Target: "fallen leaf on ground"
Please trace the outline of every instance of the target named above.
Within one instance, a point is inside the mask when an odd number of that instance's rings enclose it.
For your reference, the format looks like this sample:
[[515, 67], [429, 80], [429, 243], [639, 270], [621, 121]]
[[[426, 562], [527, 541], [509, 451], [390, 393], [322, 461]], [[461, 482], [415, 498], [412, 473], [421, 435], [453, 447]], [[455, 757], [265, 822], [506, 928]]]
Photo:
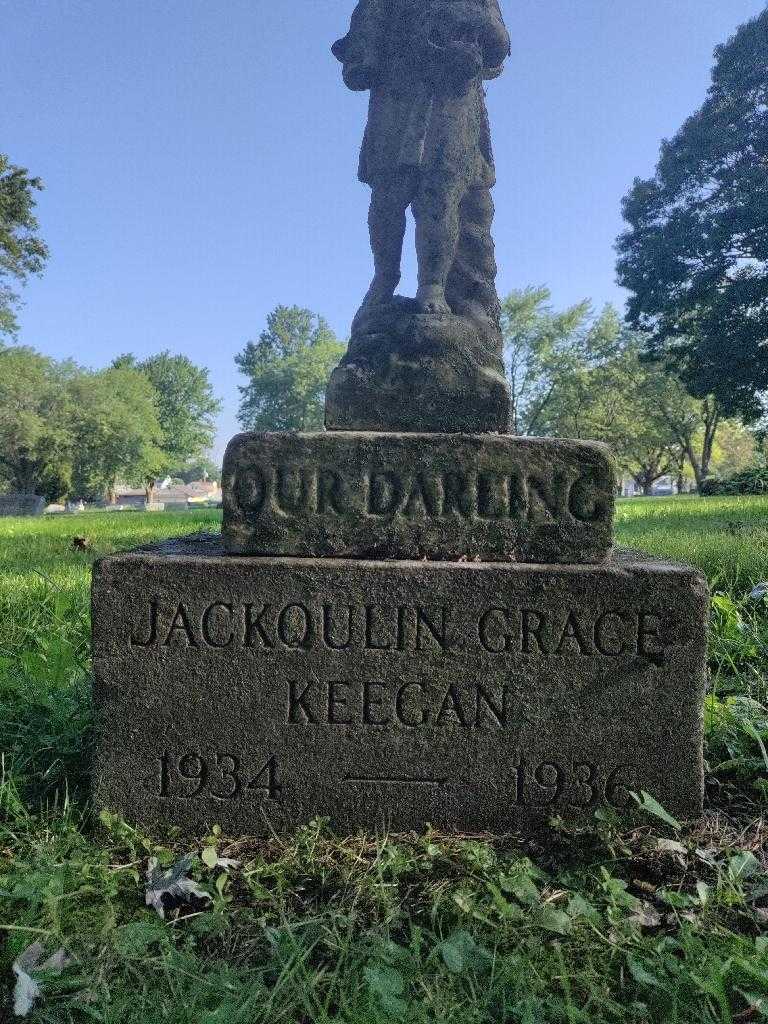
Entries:
[[25, 949], [11, 966], [17, 980], [14, 989], [14, 1015], [22, 1017], [28, 1015], [36, 1001], [42, 994], [41, 984], [33, 976], [33, 972], [42, 973], [61, 974], [62, 970], [73, 961], [62, 947], [40, 964], [44, 951], [43, 945], [38, 941]]
[[685, 845], [673, 839], [659, 838], [657, 841], [657, 849], [661, 851], [684, 856], [687, 855], [687, 849]]
[[659, 912], [648, 903], [644, 902], [628, 919], [642, 928], [649, 928], [658, 927], [662, 922], [662, 918]]
[[214, 847], [207, 847], [202, 850], [201, 859], [205, 865], [211, 869], [218, 867], [226, 871], [239, 867], [241, 863], [239, 860], [225, 857], [220, 857]]
[[162, 919], [166, 916], [162, 897], [168, 896], [187, 903], [190, 898], [205, 900], [211, 900], [210, 895], [193, 880], [186, 876], [194, 861], [194, 856], [188, 853], [168, 869], [164, 871], [158, 867], [158, 861], [154, 857], [150, 859], [148, 865], [145, 901], [148, 906], [152, 906]]

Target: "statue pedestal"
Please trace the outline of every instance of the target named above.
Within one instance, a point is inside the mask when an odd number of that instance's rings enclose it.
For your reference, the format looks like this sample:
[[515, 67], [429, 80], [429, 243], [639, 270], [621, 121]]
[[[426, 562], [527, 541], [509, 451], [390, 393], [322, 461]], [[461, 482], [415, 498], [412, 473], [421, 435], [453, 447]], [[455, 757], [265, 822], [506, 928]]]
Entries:
[[531, 831], [554, 816], [588, 823], [599, 806], [632, 810], [630, 792], [649, 791], [678, 817], [700, 813], [703, 787], [702, 734], [707, 590], [699, 572], [619, 552], [601, 567], [237, 557], [225, 556], [218, 537], [197, 537], [103, 559], [95, 568], [93, 610], [97, 729], [96, 802], [141, 825], [176, 826], [199, 835], [216, 823], [228, 834], [269, 834], [325, 816], [339, 829], [441, 829]]
[[352, 431], [316, 433], [253, 433], [238, 435], [228, 446], [224, 464], [224, 547], [229, 554], [394, 559], [470, 560], [557, 563], [599, 563], [607, 559], [612, 543], [615, 475], [613, 459], [607, 447], [598, 443], [497, 435], [386, 433]]
[[458, 315], [439, 316], [416, 313], [408, 300], [399, 300], [390, 307], [368, 315], [355, 324], [349, 348], [340, 365], [332, 373], [326, 393], [326, 425], [329, 430], [398, 431], [449, 433], [508, 432], [510, 416], [510, 393], [501, 357], [501, 339], [496, 327]]

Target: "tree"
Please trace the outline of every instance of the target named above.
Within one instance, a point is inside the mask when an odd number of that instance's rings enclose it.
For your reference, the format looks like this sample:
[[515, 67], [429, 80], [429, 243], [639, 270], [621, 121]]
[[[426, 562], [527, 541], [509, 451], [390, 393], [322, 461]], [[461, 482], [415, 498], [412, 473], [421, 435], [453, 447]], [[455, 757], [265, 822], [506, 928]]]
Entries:
[[310, 311], [296, 306], [279, 306], [267, 317], [267, 326], [256, 342], [250, 340], [234, 360], [249, 382], [239, 388], [241, 396], [238, 418], [244, 429], [261, 430], [315, 430], [323, 428], [325, 388], [331, 372], [344, 353], [345, 345], [337, 339], [324, 320]]
[[200, 457], [210, 448], [215, 436], [215, 417], [221, 407], [220, 401], [215, 398], [207, 369], [196, 365], [184, 355], [172, 355], [167, 351], [138, 362], [133, 355], [123, 355], [113, 362], [113, 368], [132, 368], [145, 375], [155, 390], [157, 410], [162, 436], [161, 447], [163, 458], [154, 472], [146, 478], [148, 498], [151, 498], [158, 477], [179, 465]]
[[624, 328], [613, 309], [608, 306], [601, 316], [583, 336], [584, 357], [577, 371], [561, 382], [555, 400], [549, 406], [545, 432], [554, 436], [601, 440], [611, 447], [621, 468], [631, 475], [644, 494], [650, 494], [655, 481], [673, 470], [679, 460], [676, 440], [668, 425], [658, 414], [659, 389], [666, 386], [667, 380], [639, 361], [639, 345], [636, 337]]
[[30, 275], [41, 273], [48, 256], [48, 250], [45, 244], [37, 235], [38, 224], [33, 212], [36, 204], [34, 194], [43, 188], [40, 178], [31, 177], [26, 169], [12, 165], [6, 155], [0, 154], [0, 335], [14, 335], [18, 328], [15, 311], [19, 304], [19, 297], [11, 283], [25, 284]]
[[512, 293], [504, 302], [502, 319], [506, 358], [513, 397], [514, 421], [517, 432], [606, 441], [615, 451], [621, 466], [647, 494], [659, 478], [673, 472], [681, 483], [688, 462], [699, 486], [710, 472], [717, 433], [724, 420], [724, 409], [712, 394], [697, 400], [687, 393], [672, 366], [644, 358], [648, 339], [628, 329], [610, 304], [595, 318], [587, 301], [558, 314], [547, 304], [551, 294], [546, 288], [528, 289]]
[[[686, 457], [694, 452], [694, 429], [696, 422], [696, 403], [685, 391], [678, 380], [658, 364], [649, 364], [641, 359], [643, 340], [628, 332], [615, 364], [609, 370], [612, 387], [621, 386], [622, 378], [628, 383], [627, 402], [624, 412], [609, 428], [615, 438], [620, 463], [632, 476], [645, 495], [650, 495], [654, 484], [660, 477], [673, 475], [680, 487], [686, 477]], [[680, 437], [685, 432], [687, 447]]]
[[741, 472], [755, 465], [758, 460], [758, 439], [753, 431], [745, 428], [738, 420], [723, 420], [719, 430], [712, 458], [712, 470], [719, 475], [726, 476]]
[[43, 495], [51, 500], [66, 494], [71, 480], [72, 438], [69, 421], [68, 383], [79, 370], [72, 362], [58, 363], [28, 347], [14, 346], [0, 349], [0, 465], [5, 484], [10, 490]]
[[512, 291], [503, 301], [501, 321], [504, 344], [504, 356], [511, 393], [511, 421], [513, 434], [532, 435], [541, 432], [548, 409], [556, 399], [557, 388], [582, 362], [581, 336], [590, 317], [591, 306], [587, 300], [559, 313], [554, 311], [549, 304], [551, 293], [547, 287], [530, 288]]
[[632, 325], [648, 334], [648, 354], [673, 366], [692, 395], [705, 400], [712, 395], [723, 415], [739, 414], [749, 422], [760, 416], [760, 393], [768, 390], [768, 222], [765, 208], [768, 191], [768, 9], [738, 30], [734, 37], [716, 50], [716, 61], [706, 101], [671, 141], [664, 141], [654, 178], [636, 181], [623, 202], [623, 216], [630, 227], [618, 238], [618, 280], [630, 293], [628, 316]]
[[143, 373], [129, 367], [113, 368], [94, 373], [82, 373], [71, 381], [68, 388], [71, 411], [70, 425], [73, 437], [72, 460], [72, 491], [79, 497], [90, 499], [103, 496], [114, 502], [116, 482], [121, 481], [136, 485], [156, 476], [161, 470], [165, 457], [162, 447], [163, 437], [157, 410], [155, 389]]
[[661, 377], [657, 391], [657, 416], [665, 423], [692, 469], [698, 489], [710, 473], [717, 431], [723, 420], [722, 406], [714, 396], [710, 395], [699, 401], [689, 396], [674, 376], [657, 369]]

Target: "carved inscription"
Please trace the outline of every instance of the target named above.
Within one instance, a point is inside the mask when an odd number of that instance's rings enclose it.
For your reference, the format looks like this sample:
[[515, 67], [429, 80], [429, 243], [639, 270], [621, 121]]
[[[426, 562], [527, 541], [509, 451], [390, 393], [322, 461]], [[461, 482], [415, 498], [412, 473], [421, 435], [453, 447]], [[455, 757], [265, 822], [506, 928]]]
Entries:
[[547, 806], [562, 803], [577, 808], [586, 808], [602, 803], [618, 808], [627, 807], [631, 801], [630, 792], [638, 788], [637, 771], [633, 766], [624, 764], [605, 767], [591, 761], [575, 761], [567, 765], [554, 760], [531, 763], [521, 755], [514, 770], [513, 802], [516, 806], [525, 807]]
[[411, 520], [438, 520], [452, 518], [489, 521], [511, 519], [533, 522], [553, 522], [565, 517], [586, 525], [604, 521], [611, 516], [610, 482], [598, 480], [593, 471], [559, 470], [529, 472], [513, 467], [504, 472], [494, 471], [454, 470], [436, 473], [420, 472], [413, 473], [387, 468], [366, 468], [357, 474], [314, 464], [273, 465], [255, 463], [239, 469], [236, 484], [236, 494], [239, 508], [250, 519], [266, 514], [282, 517], [317, 515], [361, 515], [383, 520], [399, 517]]
[[[638, 788], [638, 773], [634, 766], [626, 764], [610, 765], [599, 765], [590, 761], [574, 761], [566, 765], [555, 760], [531, 763], [518, 753], [507, 795], [510, 806], [541, 808], [559, 804], [582, 809], [604, 804], [620, 809], [631, 804], [631, 792]], [[438, 777], [399, 775], [360, 774], [345, 776], [344, 782], [359, 785], [398, 786], [419, 785], [441, 788], [451, 783], [451, 779]]]
[[[557, 760], [531, 762], [518, 752], [508, 780], [507, 798], [509, 805], [524, 808], [542, 808], [559, 805], [583, 809], [605, 804], [620, 809], [630, 805], [632, 792], [639, 788], [637, 768], [628, 764], [605, 765], [586, 760], [563, 763]], [[276, 758], [273, 754], [257, 769], [248, 766], [243, 757], [210, 749], [205, 755], [192, 751], [173, 753], [166, 750], [157, 757], [155, 777], [149, 786], [160, 798], [178, 800], [212, 799], [223, 802], [241, 799], [283, 802], [283, 783]], [[455, 782], [450, 777], [396, 772], [386, 774], [361, 772], [343, 774], [341, 781], [347, 785], [389, 786], [420, 786], [441, 789]]]
[[[700, 814], [704, 784], [702, 703], [705, 693], [706, 625], [710, 602], [705, 582], [697, 571], [618, 550], [602, 565], [558, 565], [534, 563], [249, 556], [226, 555], [220, 538], [207, 534], [98, 560], [94, 567], [93, 612], [97, 754], [93, 768], [96, 804], [143, 826], [176, 827], [198, 837], [217, 823], [226, 835], [261, 835], [288, 831], [321, 815], [338, 831], [436, 829], [531, 834], [551, 817], [587, 822], [598, 808], [635, 811], [634, 794], [645, 790], [679, 819]], [[312, 442], [296, 438], [295, 457]], [[475, 535], [485, 528], [474, 523], [465, 533]]]
[[187, 601], [169, 602], [151, 599], [141, 611], [128, 640], [132, 648], [164, 648], [266, 650], [446, 653], [476, 648], [491, 656], [517, 654], [556, 657], [574, 656], [612, 659], [636, 655], [662, 665], [667, 648], [674, 643], [675, 631], [662, 612], [647, 608], [569, 608], [519, 607], [498, 603], [468, 619], [459, 608], [448, 606], [306, 603], [298, 600], [277, 604], [254, 597], [252, 601], [217, 601], [199, 606]]
[[438, 686], [411, 681], [393, 685], [380, 681], [333, 680], [325, 682], [315, 680], [308, 682], [288, 681], [286, 697], [286, 722], [290, 724], [315, 725], [362, 725], [377, 728], [395, 726], [413, 729], [430, 725], [440, 727], [452, 726], [502, 729], [520, 725], [525, 719], [510, 685], [489, 683], [462, 685], [454, 683]]
[[156, 792], [159, 797], [180, 800], [211, 798], [217, 801], [229, 801], [241, 798], [254, 798], [280, 801], [283, 789], [278, 774], [278, 765], [274, 755], [270, 756], [260, 768], [255, 769], [246, 763], [242, 757], [216, 750], [210, 750], [203, 754], [193, 751], [186, 751], [180, 754], [164, 751], [157, 759], [155, 780]]

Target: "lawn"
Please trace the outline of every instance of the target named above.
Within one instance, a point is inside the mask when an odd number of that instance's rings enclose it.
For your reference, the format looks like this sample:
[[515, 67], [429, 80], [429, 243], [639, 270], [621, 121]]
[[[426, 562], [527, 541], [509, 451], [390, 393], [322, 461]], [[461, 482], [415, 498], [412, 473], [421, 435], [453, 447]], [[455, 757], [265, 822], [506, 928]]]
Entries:
[[[321, 820], [286, 838], [261, 841], [211, 834], [189, 844], [167, 836], [145, 836], [112, 817], [96, 815], [88, 805], [90, 738], [88, 589], [91, 561], [99, 555], [179, 533], [218, 528], [218, 513], [85, 515], [37, 520], [0, 520], [0, 750], [4, 751], [0, 789], [0, 1021], [12, 1020], [13, 960], [35, 940], [48, 954], [63, 948], [69, 957], [62, 973], [47, 973], [28, 1021], [121, 1024], [250, 1024], [254, 1022], [427, 1022], [545, 1024], [552, 1022], [715, 1022], [733, 1024], [768, 1019], [768, 826], [762, 821], [768, 799], [768, 599], [749, 597], [756, 584], [768, 578], [768, 498], [676, 498], [621, 501], [617, 529], [619, 543], [701, 566], [714, 586], [710, 693], [707, 703], [707, 811], [702, 821], [682, 827], [657, 810], [632, 829], [601, 810], [589, 829], [570, 829], [557, 820], [534, 843], [508, 837], [425, 835], [335, 837]], [[199, 896], [169, 906], [164, 920], [144, 901], [149, 858], [168, 868], [185, 854]], [[75, 534], [88, 538], [85, 552], [72, 547]]]

